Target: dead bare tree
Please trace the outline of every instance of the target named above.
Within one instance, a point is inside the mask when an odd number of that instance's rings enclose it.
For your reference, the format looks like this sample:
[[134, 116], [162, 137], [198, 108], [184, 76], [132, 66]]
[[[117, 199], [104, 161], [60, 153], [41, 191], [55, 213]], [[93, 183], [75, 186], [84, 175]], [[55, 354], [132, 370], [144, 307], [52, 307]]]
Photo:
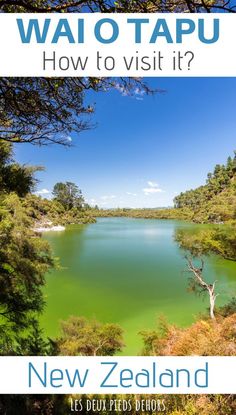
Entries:
[[204, 261], [201, 258], [201, 266], [197, 267], [193, 264], [193, 260], [189, 256], [185, 256], [188, 266], [188, 272], [190, 272], [193, 274], [193, 278], [190, 279], [190, 289], [195, 292], [200, 290], [200, 292], [208, 292], [210, 304], [210, 316], [213, 320], [215, 318], [214, 311], [216, 298], [219, 294], [215, 294], [215, 285], [217, 281], [216, 281], [212, 284], [208, 284], [203, 278]]

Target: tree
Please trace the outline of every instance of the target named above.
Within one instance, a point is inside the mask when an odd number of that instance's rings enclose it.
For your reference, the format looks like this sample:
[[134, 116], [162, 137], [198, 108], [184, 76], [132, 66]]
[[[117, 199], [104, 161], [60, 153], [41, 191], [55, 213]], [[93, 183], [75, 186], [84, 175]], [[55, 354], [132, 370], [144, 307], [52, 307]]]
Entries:
[[38, 166], [33, 166], [21, 165], [13, 161], [13, 153], [12, 144], [6, 142], [0, 141], [0, 192], [17, 192], [18, 196], [23, 197], [31, 191], [33, 191], [37, 181], [34, 176], [34, 173], [38, 171], [43, 170], [43, 168]]
[[203, 293], [207, 292], [209, 296], [210, 308], [210, 316], [213, 320], [215, 318], [214, 311], [216, 298], [219, 294], [215, 294], [215, 285], [216, 281], [211, 284], [207, 283], [203, 278], [203, 274], [202, 276], [204, 266], [204, 262], [205, 261], [201, 260], [201, 265], [200, 267], [196, 267], [193, 263], [193, 261], [190, 257], [186, 256], [185, 258], [186, 258], [188, 266], [188, 271], [192, 273], [194, 278], [190, 278], [189, 285], [189, 290], [190, 290], [197, 293]]
[[62, 336], [58, 341], [58, 345], [60, 354], [65, 355], [101, 356], [105, 356], [107, 355], [111, 356], [123, 349], [123, 331], [117, 324], [103, 324], [95, 320], [90, 321], [82, 317], [77, 317], [71, 316], [68, 320], [62, 322]]
[[44, 302], [41, 289], [45, 282], [44, 275], [54, 264], [50, 248], [47, 242], [36, 235], [32, 228], [32, 223], [22, 202], [18, 196], [14, 193], [0, 196], [0, 284], [1, 288], [0, 295], [0, 317], [1, 321], [0, 326], [1, 335], [0, 350], [1, 354], [9, 354], [10, 349], [12, 354], [19, 354], [24, 353], [21, 349], [21, 345], [24, 338], [24, 349], [26, 346], [28, 340], [28, 353], [31, 343], [30, 336], [25, 335], [25, 330], [30, 333], [31, 328], [35, 327], [38, 315], [43, 310]]
[[67, 210], [69, 210], [73, 208], [81, 208], [83, 205], [84, 200], [82, 194], [81, 190], [79, 189], [77, 185], [71, 182], [68, 182], [64, 183], [60, 182], [55, 184], [52, 194], [53, 194], [55, 200], [59, 202]]
[[83, 93], [82, 82], [76, 79], [24, 78], [0, 78], [0, 139], [16, 143], [27, 142], [40, 144], [51, 143], [69, 144], [70, 142], [68, 138], [71, 131], [81, 132], [89, 127], [83, 116], [90, 113], [92, 109], [83, 106]]
[[14, 162], [12, 144], [5, 142], [0, 142], [0, 284], [1, 288], [0, 293], [0, 354], [32, 354], [38, 350], [39, 354], [44, 353], [44, 344], [38, 324], [38, 314], [43, 310], [44, 302], [41, 289], [44, 284], [44, 275], [55, 264], [48, 243], [37, 235], [33, 229], [33, 221], [30, 214], [26, 196], [33, 190], [36, 182], [33, 174], [39, 169], [29, 166], [23, 166]]
[[193, 234], [192, 230], [184, 229], [180, 229], [176, 231], [175, 236], [175, 240], [179, 243], [180, 247], [184, 249], [189, 251], [193, 257], [198, 257], [202, 255], [216, 254], [226, 259], [229, 259], [235, 261], [236, 259], [236, 224], [226, 225], [213, 226], [209, 228], [205, 229], [198, 229]]
[[[210, 319], [199, 319], [190, 326], [186, 328], [180, 328], [174, 325], [166, 324], [165, 332], [158, 327], [154, 330], [150, 331], [145, 331], [141, 333], [144, 344], [144, 348], [142, 351], [142, 355], [166, 356], [187, 356], [191, 355], [204, 356], [220, 356], [235, 355], [236, 351], [235, 335], [236, 333], [236, 313], [231, 313], [225, 317], [219, 316], [213, 321]], [[199, 412], [190, 412], [194, 414]]]
[[[192, 234], [181, 230], [176, 232], [175, 236], [175, 240], [179, 243], [179, 247], [190, 253], [190, 255], [184, 255], [187, 263], [187, 271], [193, 275], [189, 279], [189, 291], [198, 294], [203, 294], [207, 292], [209, 296], [210, 308], [210, 317], [214, 320], [214, 311], [216, 298], [219, 294], [215, 294], [215, 288], [216, 280], [212, 283], [207, 283], [203, 276], [204, 266], [204, 262], [201, 256], [210, 254], [212, 250], [211, 246], [206, 242], [202, 241], [199, 235]], [[201, 266], [197, 267], [194, 263], [194, 258], [200, 258]]]

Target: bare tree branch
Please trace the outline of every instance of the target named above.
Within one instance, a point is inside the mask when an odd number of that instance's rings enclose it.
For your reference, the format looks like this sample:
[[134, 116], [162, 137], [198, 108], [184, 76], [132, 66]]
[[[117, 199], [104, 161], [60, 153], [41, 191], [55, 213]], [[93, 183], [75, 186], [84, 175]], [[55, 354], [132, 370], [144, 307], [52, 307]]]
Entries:
[[210, 316], [213, 320], [215, 318], [214, 311], [216, 297], [220, 294], [215, 294], [215, 288], [216, 280], [213, 284], [209, 284], [203, 280], [202, 271], [203, 273], [204, 263], [204, 262], [201, 258], [201, 267], [198, 267], [194, 266], [193, 261], [190, 257], [186, 256], [185, 257], [186, 261], [187, 260], [189, 272], [193, 273], [196, 284], [204, 290], [202, 291], [207, 291], [209, 295], [210, 307]]

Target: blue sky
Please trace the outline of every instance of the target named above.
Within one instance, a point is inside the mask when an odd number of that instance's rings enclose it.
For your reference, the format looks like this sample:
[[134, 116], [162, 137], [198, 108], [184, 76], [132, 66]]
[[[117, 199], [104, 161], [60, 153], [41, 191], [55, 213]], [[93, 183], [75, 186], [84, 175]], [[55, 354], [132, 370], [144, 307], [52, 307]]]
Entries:
[[95, 128], [78, 135], [72, 134], [72, 141], [75, 146], [68, 149], [56, 145], [42, 148], [29, 145], [19, 145], [15, 147], [16, 158], [19, 162], [46, 166], [46, 171], [37, 175], [40, 180], [38, 191], [49, 197], [54, 184], [59, 181], [73, 181], [80, 187], [87, 201], [91, 204], [97, 204], [101, 207], [151, 207], [170, 206], [175, 195], [182, 191], [199, 186], [204, 183], [207, 174], [218, 163], [224, 163], [236, 147], [236, 119], [235, 115], [236, 105], [236, 78], [150, 78], [146, 81], [154, 88], [161, 88], [165, 90], [164, 94], [131, 97], [123, 96], [117, 91], [102, 93], [90, 93], [86, 100], [97, 107], [92, 121], [97, 124]]

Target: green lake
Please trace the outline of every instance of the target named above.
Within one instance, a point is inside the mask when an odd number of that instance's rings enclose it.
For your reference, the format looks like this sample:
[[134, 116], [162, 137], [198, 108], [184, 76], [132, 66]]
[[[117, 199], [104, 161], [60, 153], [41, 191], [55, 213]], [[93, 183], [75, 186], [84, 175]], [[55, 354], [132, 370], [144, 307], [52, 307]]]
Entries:
[[[188, 274], [183, 272], [186, 266], [182, 253], [173, 239], [176, 229], [186, 227], [194, 229], [199, 225], [195, 225], [173, 220], [155, 220], [124, 218], [99, 218], [95, 224], [83, 225], [69, 225], [64, 232], [48, 232], [43, 235], [51, 244], [55, 256], [60, 258], [61, 269], [52, 272], [48, 275], [45, 290], [46, 309], [42, 318], [42, 325], [45, 329], [47, 335], [53, 337], [59, 334], [60, 321], [74, 315], [97, 319], [103, 322], [111, 322], [120, 324], [125, 332], [126, 349], [123, 354], [130, 355], [136, 354], [140, 351], [142, 343], [138, 333], [143, 330], [155, 328], [159, 315], [165, 315], [169, 322], [184, 326], [190, 324], [200, 312], [204, 312], [208, 305], [208, 298], [202, 299], [187, 291], [187, 282]], [[216, 291], [221, 294], [217, 299], [217, 305], [225, 303], [236, 294], [236, 263], [213, 256], [206, 260], [205, 273], [208, 281], [217, 280]]]

